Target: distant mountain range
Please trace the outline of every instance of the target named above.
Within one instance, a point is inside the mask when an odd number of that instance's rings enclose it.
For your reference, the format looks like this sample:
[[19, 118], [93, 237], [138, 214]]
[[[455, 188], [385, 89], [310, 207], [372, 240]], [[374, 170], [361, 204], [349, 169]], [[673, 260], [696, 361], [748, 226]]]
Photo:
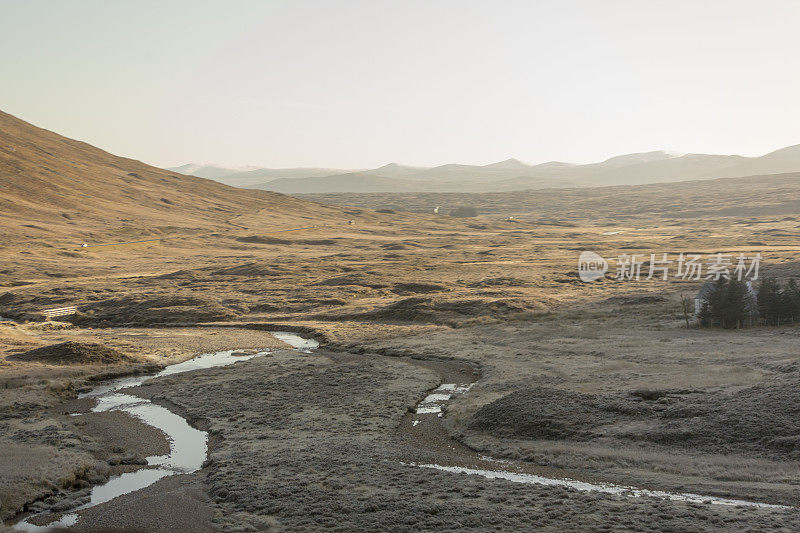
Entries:
[[286, 178], [299, 178], [322, 177], [349, 172], [341, 169], [317, 168], [304, 168], [272, 169], [253, 166], [241, 167], [227, 167], [211, 164], [188, 164], [177, 167], [170, 167], [165, 170], [215, 180], [233, 186], [263, 188], [259, 186], [271, 181]]
[[234, 186], [289, 193], [378, 192], [482, 192], [574, 187], [592, 187], [610, 185], [628, 185], [775, 174], [800, 171], [800, 144], [775, 151], [759, 157], [745, 157], [736, 155], [688, 154], [660, 151], [620, 155], [598, 163], [576, 164], [554, 161], [530, 166], [514, 158], [482, 166], [455, 164], [447, 164], [435, 167], [413, 167], [392, 163], [375, 169], [363, 170], [350, 170], [319, 168], [268, 169], [264, 168], [229, 168], [213, 165], [185, 165], [167, 170], [213, 179]]

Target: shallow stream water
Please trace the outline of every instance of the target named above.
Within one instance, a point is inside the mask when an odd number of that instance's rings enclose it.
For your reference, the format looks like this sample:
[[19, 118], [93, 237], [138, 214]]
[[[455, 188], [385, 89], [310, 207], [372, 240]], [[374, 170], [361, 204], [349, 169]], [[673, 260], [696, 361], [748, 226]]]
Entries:
[[[498, 469], [483, 469], [470, 466], [460, 466], [404, 462], [408, 466], [437, 470], [456, 474], [475, 475], [490, 479], [499, 479], [518, 483], [565, 487], [584, 492], [594, 492], [632, 497], [649, 497], [667, 500], [733, 506], [741, 506], [783, 509], [788, 509], [788, 506], [688, 493], [675, 493], [607, 483], [595, 483], [573, 479], [549, 477], [530, 473], [513, 471], [515, 464], [511, 461], [494, 459], [486, 456], [479, 456], [480, 462], [485, 464], [496, 465]], [[441, 418], [448, 402], [471, 389], [474, 383], [446, 383], [429, 392], [416, 406], [411, 424], [412, 428], [416, 428], [426, 417], [435, 416]], [[473, 463], [475, 458], [465, 456], [461, 462], [465, 464]], [[464, 451], [471, 454], [471, 450]]]
[[[42, 526], [31, 523], [29, 517], [15, 524], [14, 528], [20, 531], [37, 532], [72, 526], [78, 521], [77, 511], [98, 505], [112, 499], [144, 488], [167, 476], [192, 473], [200, 469], [207, 457], [208, 447], [208, 434], [191, 426], [185, 419], [165, 408], [145, 399], [117, 391], [137, 386], [156, 378], [192, 371], [226, 366], [268, 354], [269, 350], [250, 352], [229, 350], [200, 355], [187, 361], [168, 366], [157, 373], [150, 375], [126, 377], [100, 384], [87, 393], [80, 394], [78, 398], [95, 398], [97, 403], [91, 412], [100, 412], [116, 410], [122, 411], [163, 432], [169, 441], [170, 451], [165, 455], [146, 457], [148, 467], [111, 477], [106, 483], [93, 487], [88, 501], [64, 515], [59, 519]], [[308, 353], [319, 346], [317, 342], [289, 332], [271, 332], [275, 337], [303, 353]]]
[[[88, 393], [81, 394], [80, 398], [96, 398], [97, 403], [92, 412], [116, 410], [123, 411], [164, 432], [170, 443], [170, 451], [167, 455], [146, 457], [149, 467], [110, 478], [106, 483], [94, 487], [87, 502], [45, 526], [38, 526], [29, 522], [31, 517], [15, 524], [14, 528], [21, 531], [46, 531], [58, 527], [68, 527], [75, 524], [79, 518], [77, 512], [146, 487], [167, 476], [194, 472], [200, 469], [207, 456], [208, 446], [208, 433], [191, 427], [185, 419], [163, 407], [141, 398], [118, 391], [141, 384], [155, 378], [197, 370], [225, 366], [264, 355], [270, 352], [266, 350], [252, 353], [225, 351], [200, 355], [192, 359], [167, 367], [153, 375], [122, 378], [98, 385]], [[566, 487], [576, 490], [634, 497], [653, 497], [667, 500], [724, 505], [772, 508], [789, 508], [785, 506], [687, 493], [673, 493], [605, 483], [594, 483], [564, 478], [547, 477], [513, 470], [513, 463], [481, 456], [481, 460], [497, 465], [497, 469], [482, 469], [471, 467], [416, 463], [402, 463], [413, 467], [438, 470], [463, 475], [475, 475], [490, 479], [500, 479], [517, 483]], [[445, 383], [433, 390], [417, 404], [413, 414], [412, 427], [416, 427], [426, 417], [442, 417], [445, 405], [456, 396], [467, 393], [475, 383]], [[303, 353], [309, 353], [320, 345], [316, 342], [288, 332], [272, 332], [275, 337]]]

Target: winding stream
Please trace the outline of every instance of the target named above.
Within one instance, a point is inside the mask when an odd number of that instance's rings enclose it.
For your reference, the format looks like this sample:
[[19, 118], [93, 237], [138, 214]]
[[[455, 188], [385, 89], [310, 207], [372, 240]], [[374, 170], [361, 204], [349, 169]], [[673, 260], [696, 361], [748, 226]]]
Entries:
[[[441, 457], [461, 465], [444, 465], [409, 461], [401, 463], [407, 466], [430, 469], [459, 474], [480, 476], [489, 479], [500, 479], [517, 483], [564, 487], [583, 492], [593, 492], [632, 497], [648, 497], [666, 500], [733, 506], [743, 506], [776, 509], [790, 509], [790, 506], [781, 505], [689, 493], [675, 493], [607, 483], [582, 481], [574, 479], [553, 477], [526, 472], [512, 471], [516, 467], [522, 471], [526, 466], [507, 460], [500, 460], [480, 455], [465, 447], [457, 445], [443, 429], [437, 418], [441, 418], [448, 402], [458, 395], [468, 392], [476, 382], [464, 383], [446, 383], [429, 392], [427, 396], [417, 404], [413, 413], [408, 415], [412, 432], [426, 425], [429, 432], [432, 427], [452, 444], [448, 446], [452, 452]], [[419, 434], [425, 446], [432, 444]], [[476, 465], [489, 466], [494, 468], [475, 468]]]
[[[91, 412], [100, 412], [116, 410], [122, 411], [163, 432], [169, 441], [170, 449], [169, 454], [146, 457], [148, 467], [112, 477], [105, 483], [92, 488], [88, 501], [70, 511], [59, 519], [42, 526], [31, 523], [30, 519], [50, 514], [45, 512], [27, 518], [15, 524], [14, 529], [21, 531], [40, 532], [72, 526], [78, 521], [78, 511], [104, 503], [118, 497], [144, 488], [167, 476], [192, 473], [200, 469], [207, 457], [208, 447], [208, 434], [190, 426], [185, 419], [164, 407], [154, 404], [150, 400], [119, 392], [123, 389], [138, 386], [152, 379], [197, 370], [226, 366], [268, 354], [269, 350], [250, 353], [232, 350], [199, 355], [187, 361], [168, 366], [156, 374], [120, 378], [99, 385], [89, 392], [80, 394], [78, 398], [95, 398], [97, 403]], [[270, 332], [273, 336], [303, 353], [309, 353], [320, 345], [315, 340], [303, 338], [291, 332]]]
[[533, 474], [512, 472], [503, 470], [476, 469], [456, 466], [446, 466], [434, 464], [423, 464], [407, 463], [411, 466], [469, 475], [477, 475], [489, 479], [502, 479], [517, 483], [565, 487], [584, 492], [596, 492], [608, 494], [635, 497], [650, 497], [667, 500], [733, 506], [742, 506], [781, 509], [790, 509], [790, 506], [708, 496], [691, 493], [672, 493], [664, 491], [651, 490], [619, 485], [592, 483], [569, 479], [562, 479], [550, 478]]
[[[152, 375], [122, 378], [98, 385], [89, 392], [81, 394], [79, 398], [95, 398], [97, 402], [92, 412], [117, 410], [122, 411], [163, 432], [170, 442], [169, 454], [145, 458], [149, 467], [112, 477], [105, 483], [92, 488], [89, 500], [65, 514], [60, 519], [41, 526], [30, 523], [31, 519], [46, 516], [48, 512], [39, 513], [19, 522], [13, 526], [16, 530], [33, 532], [48, 531], [52, 528], [73, 526], [78, 520], [78, 511], [98, 505], [117, 497], [142, 489], [169, 475], [192, 473], [200, 469], [208, 455], [208, 434], [191, 426], [184, 418], [151, 401], [118, 391], [140, 385], [155, 378], [202, 369], [226, 366], [268, 354], [269, 350], [259, 352], [223, 351], [201, 355], [181, 363], [171, 365]], [[470, 466], [448, 465], [407, 461], [403, 465], [466, 475], [475, 475], [490, 479], [501, 479], [518, 483], [565, 487], [584, 492], [595, 492], [634, 497], [652, 497], [667, 500], [737, 506], [788, 509], [787, 506], [687, 493], [673, 493], [605, 483], [597, 483], [513, 471], [514, 463], [477, 455], [464, 447], [459, 460], [455, 461]], [[411, 436], [420, 435], [434, 427], [443, 432], [439, 420], [447, 403], [455, 397], [470, 391], [478, 376], [463, 383], [444, 383], [433, 390], [418, 403], [408, 422]], [[309, 353], [320, 345], [316, 342], [289, 332], [270, 332], [277, 338], [302, 353]], [[457, 443], [447, 436], [449, 450], [457, 450]], [[490, 469], [475, 468], [476, 464], [498, 466]], [[429, 443], [424, 437], [416, 441], [423, 447]], [[515, 465], [522, 469], [525, 465]]]

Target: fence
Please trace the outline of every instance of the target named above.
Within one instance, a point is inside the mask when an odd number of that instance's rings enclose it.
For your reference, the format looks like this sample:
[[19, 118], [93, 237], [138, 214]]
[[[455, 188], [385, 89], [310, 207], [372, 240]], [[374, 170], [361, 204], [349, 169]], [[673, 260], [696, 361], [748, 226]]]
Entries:
[[77, 310], [76, 306], [70, 306], [66, 307], [50, 309], [43, 310], [42, 313], [49, 319], [54, 317], [70, 315], [75, 314]]

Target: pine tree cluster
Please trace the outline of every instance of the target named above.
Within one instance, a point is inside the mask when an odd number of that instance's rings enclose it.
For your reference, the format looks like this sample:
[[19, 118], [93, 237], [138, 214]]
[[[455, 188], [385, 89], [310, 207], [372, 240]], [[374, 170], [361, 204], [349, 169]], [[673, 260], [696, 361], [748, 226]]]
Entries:
[[800, 318], [800, 289], [796, 281], [792, 279], [784, 286], [772, 278], [766, 278], [761, 283], [758, 296], [759, 311], [761, 322], [766, 325], [773, 325], [792, 324]]
[[800, 288], [794, 278], [784, 285], [772, 278], [763, 279], [758, 290], [757, 301], [745, 282], [733, 279], [719, 278], [703, 303], [698, 316], [699, 324], [706, 327], [738, 328], [759, 324], [776, 326], [789, 323], [794, 324], [800, 317]]

